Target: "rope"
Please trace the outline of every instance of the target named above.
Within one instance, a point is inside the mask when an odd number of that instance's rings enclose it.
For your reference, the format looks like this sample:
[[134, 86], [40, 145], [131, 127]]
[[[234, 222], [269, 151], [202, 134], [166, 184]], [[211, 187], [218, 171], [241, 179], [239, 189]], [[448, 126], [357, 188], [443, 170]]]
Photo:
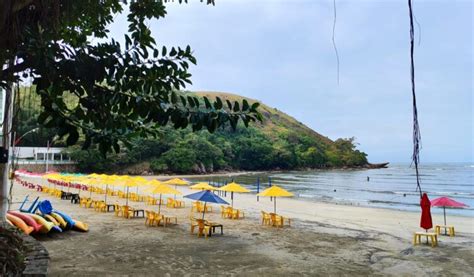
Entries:
[[412, 6], [412, 0], [408, 0], [409, 13], [410, 23], [410, 54], [411, 68], [410, 72], [411, 78], [411, 89], [413, 101], [413, 147], [412, 162], [415, 166], [417, 186], [415, 190], [420, 192], [420, 199], [422, 196], [422, 191], [420, 182], [419, 169], [420, 158], [421, 138], [420, 130], [418, 120], [418, 116], [416, 99], [415, 84], [415, 76], [414, 53], [414, 18]]
[[333, 47], [335, 52], [337, 65], [337, 82], [339, 85], [339, 77], [340, 65], [339, 56], [335, 40], [335, 31], [337, 18], [336, 1], [337, 0], [333, 0], [333, 4], [334, 18], [333, 22], [332, 39]]

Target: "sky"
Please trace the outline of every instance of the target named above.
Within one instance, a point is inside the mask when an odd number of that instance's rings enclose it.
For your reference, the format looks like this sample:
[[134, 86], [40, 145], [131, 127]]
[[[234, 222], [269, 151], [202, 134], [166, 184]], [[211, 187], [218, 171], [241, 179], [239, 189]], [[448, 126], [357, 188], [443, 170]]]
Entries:
[[[235, 93], [261, 101], [294, 117], [316, 131], [332, 139], [355, 137], [359, 149], [367, 153], [370, 162], [410, 162], [412, 150], [412, 103], [410, 83], [409, 36], [409, 22], [407, 1], [393, 0], [336, 0], [337, 20], [335, 30], [335, 40], [340, 58], [339, 83], [337, 79], [337, 63], [332, 41], [334, 13], [333, 0], [216, 0], [216, 6], [209, 6], [197, 1], [189, 0], [190, 4], [167, 3], [167, 16], [163, 19], [150, 21], [149, 24], [158, 43], [167, 46], [191, 46], [199, 64], [191, 68], [193, 85], [186, 89]], [[417, 100], [422, 140], [421, 162], [473, 162], [474, 150], [473, 104], [473, 2], [469, 0], [445, 1], [415, 0], [414, 11], [417, 20], [415, 54]], [[112, 26], [111, 36], [120, 40], [127, 27], [125, 16], [117, 16]]]

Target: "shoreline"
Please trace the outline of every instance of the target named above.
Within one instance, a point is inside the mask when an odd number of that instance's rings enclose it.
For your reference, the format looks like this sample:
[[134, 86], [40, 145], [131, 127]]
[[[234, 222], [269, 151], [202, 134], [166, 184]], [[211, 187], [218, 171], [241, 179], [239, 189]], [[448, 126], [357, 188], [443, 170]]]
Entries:
[[[186, 208], [173, 209], [162, 206], [162, 213], [177, 217], [178, 225], [166, 227], [149, 227], [144, 225], [144, 219], [130, 219], [118, 218], [112, 213], [99, 213], [37, 191], [25, 188], [17, 183], [13, 186], [15, 202], [19, 202], [27, 195], [51, 200], [53, 207], [89, 224], [91, 230], [87, 233], [68, 232], [38, 237], [51, 255], [50, 275], [148, 275], [152, 272], [156, 275], [234, 275], [238, 276], [261, 275], [287, 276], [292, 275], [349, 275], [356, 276], [379, 275], [438, 275], [461, 276], [474, 270], [474, 266], [470, 261], [474, 260], [474, 219], [457, 216], [449, 216], [449, 223], [456, 226], [457, 237], [440, 236], [440, 247], [434, 248], [424, 245], [412, 246], [412, 233], [419, 230], [419, 213], [376, 208], [305, 201], [301, 198], [277, 198], [277, 213], [292, 219], [291, 227], [277, 228], [261, 225], [260, 211], [273, 211], [274, 203], [264, 196], [257, 202], [255, 194], [234, 194], [234, 206], [245, 211], [245, 218], [241, 220], [221, 219], [219, 205], [212, 205], [213, 211], [205, 214], [205, 218], [224, 225], [224, 235], [204, 239], [190, 234], [189, 220], [191, 200], [177, 196], [186, 202]], [[148, 206], [141, 202], [129, 202], [132, 207], [157, 210], [158, 206]], [[124, 204], [126, 200], [109, 196], [108, 202]], [[196, 191], [185, 187], [177, 187], [185, 195]], [[433, 214], [433, 224], [441, 223], [442, 216]], [[34, 183], [46, 184], [45, 180], [37, 178]], [[103, 199], [104, 195], [94, 194], [93, 199]], [[226, 194], [225, 201], [230, 202], [230, 195]], [[82, 196], [90, 196], [86, 191]], [[201, 216], [200, 212], [192, 215]]]
[[[360, 170], [383, 169], [383, 167], [370, 167], [371, 163], [363, 166], [352, 166], [335, 167], [313, 168], [282, 169], [258, 170], [254, 171], [248, 170], [241, 171], [237, 170], [225, 171], [217, 171], [210, 173], [187, 173], [179, 174], [181, 173], [159, 174], [127, 174], [121, 171], [115, 172], [108, 172], [105, 174], [114, 174], [135, 176], [150, 177], [156, 177], [157, 179], [176, 178], [206, 177], [221, 176], [232, 176], [260, 174], [270, 173], [291, 172], [298, 172], [321, 171], [333, 171], [338, 170], [345, 171]], [[92, 174], [90, 173], [82, 173], [85, 174]]]

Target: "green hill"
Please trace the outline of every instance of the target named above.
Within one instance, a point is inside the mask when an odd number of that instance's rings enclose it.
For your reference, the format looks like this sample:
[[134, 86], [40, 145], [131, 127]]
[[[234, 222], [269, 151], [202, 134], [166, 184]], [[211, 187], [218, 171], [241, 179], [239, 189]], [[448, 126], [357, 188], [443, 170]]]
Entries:
[[[254, 124], [263, 130], [264, 133], [271, 137], [276, 133], [288, 132], [288, 130], [308, 136], [325, 144], [330, 144], [334, 142], [328, 138], [323, 136], [292, 117], [282, 112], [275, 108], [272, 108], [262, 103], [259, 108], [265, 120], [262, 124]], [[230, 93], [200, 91], [195, 93], [195, 95], [208, 97], [213, 99], [217, 96], [223, 99], [227, 99], [231, 101], [236, 101], [240, 102], [245, 99], [251, 103], [258, 102], [260, 101]]]
[[[361, 166], [367, 164], [366, 154], [355, 149], [353, 139], [340, 139], [333, 141], [309, 128], [289, 115], [261, 103], [259, 109], [265, 120], [261, 123], [253, 123], [247, 129], [241, 123], [235, 131], [229, 127], [217, 130], [213, 135], [206, 131], [192, 133], [190, 129], [176, 130], [169, 126], [162, 128], [162, 134], [159, 139], [149, 140], [137, 140], [131, 148], [120, 154], [114, 154], [103, 160], [97, 150], [82, 151], [77, 148], [71, 150], [71, 157], [79, 162], [79, 166], [82, 171], [120, 171], [131, 174], [156, 173], [208, 173], [217, 171], [248, 170], [293, 170], [297, 169], [354, 166]], [[240, 101], [244, 98], [234, 94], [210, 92], [187, 92], [201, 97], [205, 96], [212, 99], [218, 96], [223, 100]], [[246, 98], [250, 104], [257, 101]]]
[[[241, 121], [235, 131], [228, 127], [216, 130], [212, 135], [207, 131], [192, 132], [190, 128], [177, 130], [170, 126], [160, 128], [160, 136], [155, 139], [137, 139], [131, 143], [131, 147], [118, 154], [111, 154], [104, 158], [94, 146], [88, 150], [81, 150], [79, 145], [67, 149], [72, 158], [78, 162], [79, 170], [85, 172], [121, 172], [133, 174], [154, 173], [208, 173], [218, 171], [249, 170], [290, 170], [312, 168], [339, 167], [350, 167], [367, 165], [366, 154], [355, 149], [353, 138], [332, 140], [314, 131], [292, 117], [261, 102], [259, 109], [263, 117], [263, 122], [253, 122], [247, 129]], [[23, 133], [38, 126], [36, 119], [39, 113], [38, 97], [31, 89], [23, 88], [22, 93], [21, 109], [18, 118], [17, 133]], [[40, 128], [37, 132], [30, 134], [19, 143], [23, 146], [45, 146], [55, 133], [51, 130]], [[211, 99], [219, 97], [223, 100], [243, 102], [244, 97], [229, 93], [213, 92], [181, 92]], [[257, 100], [245, 98], [251, 105]], [[56, 142], [54, 146], [60, 146], [62, 142]]]

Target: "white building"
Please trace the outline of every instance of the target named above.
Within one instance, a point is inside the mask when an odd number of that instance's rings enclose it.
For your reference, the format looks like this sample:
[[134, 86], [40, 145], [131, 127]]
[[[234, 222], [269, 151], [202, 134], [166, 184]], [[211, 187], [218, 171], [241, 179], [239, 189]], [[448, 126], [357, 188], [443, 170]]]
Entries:
[[44, 162], [47, 160], [53, 163], [71, 163], [70, 157], [66, 154], [61, 152], [66, 148], [60, 147], [50, 147], [49, 149], [46, 147], [15, 147], [15, 158], [19, 160], [19, 162], [28, 162], [26, 161], [35, 162]]

